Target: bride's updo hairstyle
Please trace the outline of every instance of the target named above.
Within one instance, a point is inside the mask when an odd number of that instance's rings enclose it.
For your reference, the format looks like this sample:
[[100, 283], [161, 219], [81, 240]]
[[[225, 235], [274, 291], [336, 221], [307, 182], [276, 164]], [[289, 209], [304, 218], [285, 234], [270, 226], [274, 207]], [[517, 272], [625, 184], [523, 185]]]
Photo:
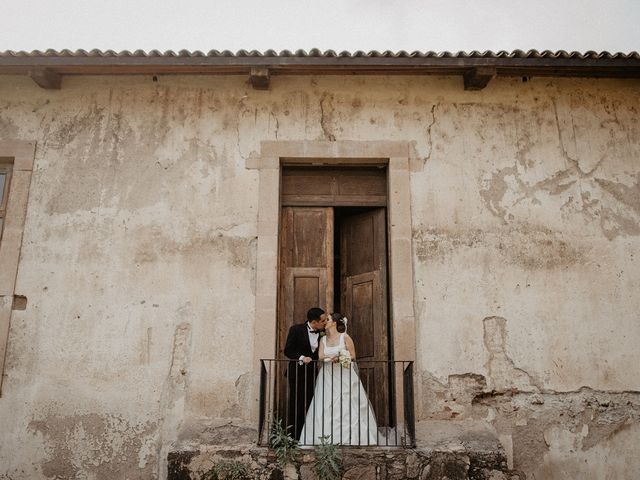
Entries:
[[332, 321], [333, 320], [336, 324], [336, 328], [339, 333], [343, 333], [346, 331], [347, 327], [347, 321], [346, 317], [342, 314], [337, 312], [335, 312], [331, 314]]

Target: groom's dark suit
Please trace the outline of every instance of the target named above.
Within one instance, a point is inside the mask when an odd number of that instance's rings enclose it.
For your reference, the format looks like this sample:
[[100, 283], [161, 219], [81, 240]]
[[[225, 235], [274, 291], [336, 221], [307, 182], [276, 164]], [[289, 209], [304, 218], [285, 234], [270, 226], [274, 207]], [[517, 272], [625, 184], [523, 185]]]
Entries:
[[300, 365], [299, 360], [301, 356], [309, 357], [314, 360], [318, 360], [318, 348], [313, 352], [309, 338], [309, 323], [305, 323], [292, 326], [289, 330], [284, 351], [285, 355], [296, 362], [289, 362], [287, 376], [289, 384], [289, 407], [287, 424], [291, 426], [291, 433], [295, 435], [295, 439], [299, 438], [304, 422], [307, 409], [313, 397], [316, 372], [316, 362]]

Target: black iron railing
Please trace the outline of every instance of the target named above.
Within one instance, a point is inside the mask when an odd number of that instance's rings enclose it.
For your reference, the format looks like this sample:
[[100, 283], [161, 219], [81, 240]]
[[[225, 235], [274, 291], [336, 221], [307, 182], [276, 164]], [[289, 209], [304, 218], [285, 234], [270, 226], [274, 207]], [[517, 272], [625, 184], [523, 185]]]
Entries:
[[415, 447], [415, 425], [413, 387], [413, 361], [382, 361], [360, 360], [351, 364], [313, 361], [306, 365], [298, 361], [288, 360], [262, 359], [260, 371], [259, 445], [267, 445], [276, 421], [303, 446], [319, 445], [322, 441], [341, 445], [364, 446]]

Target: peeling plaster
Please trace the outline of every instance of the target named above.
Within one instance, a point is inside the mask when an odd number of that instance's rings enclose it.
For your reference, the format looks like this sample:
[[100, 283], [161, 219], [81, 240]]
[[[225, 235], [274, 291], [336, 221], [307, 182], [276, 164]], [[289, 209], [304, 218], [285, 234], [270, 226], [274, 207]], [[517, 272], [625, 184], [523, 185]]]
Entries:
[[171, 257], [196, 256], [214, 258], [222, 258], [231, 266], [250, 268], [255, 264], [255, 237], [247, 238], [231, 236], [221, 232], [215, 232], [205, 233], [195, 232], [180, 239], [165, 236], [161, 227], [157, 226], [149, 229], [138, 229], [134, 233], [137, 239], [134, 261], [138, 264], [166, 261]]
[[509, 356], [506, 351], [506, 338], [507, 334], [506, 329], [507, 323], [506, 319], [499, 317], [487, 317], [483, 319], [484, 329], [484, 343], [488, 356], [486, 367], [488, 374], [488, 387], [497, 391], [501, 391], [514, 388], [520, 391], [538, 391], [539, 389], [536, 382], [532, 379], [531, 375], [522, 369], [517, 367]]
[[[504, 224], [513, 223], [520, 214], [515, 212], [514, 208], [526, 200], [531, 208], [542, 208], [550, 201], [561, 200], [563, 211], [586, 215], [590, 220], [598, 222], [604, 235], [610, 240], [622, 235], [640, 235], [640, 182], [637, 176], [635, 183], [631, 188], [622, 183], [601, 178], [599, 172], [609, 157], [605, 154], [588, 168], [582, 167], [580, 157], [575, 154], [577, 141], [572, 118], [561, 120], [557, 101], [552, 99], [558, 147], [566, 166], [546, 178], [536, 181], [531, 181], [530, 174], [535, 168], [526, 155], [532, 144], [528, 134], [522, 133], [515, 154], [516, 160], [514, 165], [485, 173], [479, 180], [480, 186], [479, 193], [487, 209]], [[575, 142], [569, 149], [567, 145], [567, 135]], [[611, 195], [610, 200], [605, 200], [602, 196], [603, 191]], [[570, 134], [565, 133], [567, 129], [571, 130]]]
[[[533, 478], [560, 479], [563, 471], [574, 471], [578, 478], [603, 478], [599, 475], [588, 476], [598, 469], [609, 478], [629, 478], [624, 474], [640, 467], [640, 459], [631, 453], [640, 436], [640, 392], [610, 392], [596, 391], [585, 387], [575, 392], [552, 392], [538, 393], [510, 392], [479, 395], [473, 402], [474, 418], [489, 418], [499, 432], [511, 438], [513, 445], [514, 467], [529, 473]], [[596, 458], [618, 443], [617, 437], [628, 437], [627, 444], [628, 451], [613, 453], [628, 459], [623, 465], [610, 464], [606, 466]], [[571, 465], [576, 456], [583, 458], [584, 465]], [[577, 473], [595, 459], [596, 464], [586, 468], [590, 472]], [[588, 455], [589, 451], [598, 452], [595, 457]]]
[[[510, 467], [526, 472], [534, 478], [555, 479], [565, 478], [563, 471], [581, 472], [587, 467], [574, 461], [577, 454], [585, 463], [596, 462], [588, 471], [592, 472], [594, 468], [613, 478], [627, 478], [628, 472], [640, 467], [640, 461], [630, 452], [618, 453], [632, 461], [606, 467], [599, 458], [620, 442], [619, 437], [628, 437], [627, 447], [640, 440], [640, 391], [598, 391], [585, 387], [572, 392], [553, 391], [542, 387], [542, 383], [520, 367], [516, 366], [506, 351], [508, 322], [505, 318], [492, 316], [483, 319], [483, 341], [487, 354], [486, 377], [472, 373], [450, 375], [446, 384], [441, 382], [427, 372], [422, 372], [421, 393], [422, 402], [418, 410], [418, 421], [448, 419], [466, 422], [487, 422], [493, 426], [507, 451]], [[580, 478], [601, 478], [587, 476], [586, 470]]]
[[420, 227], [415, 228], [413, 235], [415, 255], [419, 261], [428, 263], [435, 262], [442, 263], [450, 261], [454, 255], [462, 255], [475, 249], [489, 249], [502, 264], [514, 265], [526, 270], [555, 270], [583, 264], [588, 261], [590, 252], [577, 247], [562, 233], [521, 224], [518, 228], [505, 228], [499, 231], [465, 230], [458, 231]]
[[92, 478], [120, 478], [141, 479], [157, 478], [154, 463], [155, 452], [149, 451], [146, 446], [149, 436], [155, 434], [155, 424], [130, 424], [124, 418], [113, 415], [102, 416], [97, 414], [86, 414], [74, 416], [49, 416], [45, 418], [32, 420], [29, 424], [29, 430], [43, 436], [48, 453], [48, 460], [42, 463], [42, 474], [50, 479], [87, 477]]
[[471, 373], [449, 375], [446, 383], [440, 381], [428, 372], [422, 371], [421, 376], [417, 420], [461, 420], [468, 418], [471, 404], [474, 398], [487, 390], [486, 378], [482, 375]]
[[[166, 479], [166, 459], [173, 442], [178, 438], [178, 433], [184, 418], [184, 408], [187, 389], [190, 355], [191, 333], [192, 329], [191, 324], [184, 321], [176, 325], [173, 341], [171, 357], [166, 380], [163, 389], [160, 406], [161, 424], [157, 455], [158, 463], [158, 476]], [[181, 317], [190, 317], [190, 305], [186, 304], [180, 314]]]
[[595, 178], [595, 182], [604, 190], [619, 202], [629, 207], [638, 215], [640, 215], [640, 173], [637, 173], [635, 179], [635, 183], [630, 186], [621, 183], [609, 181], [605, 179]]
[[320, 108], [320, 125], [325, 139], [331, 141], [335, 141], [336, 139], [335, 135], [329, 131], [329, 123], [331, 120], [333, 112], [333, 95], [328, 93], [324, 93], [321, 97], [319, 102]]

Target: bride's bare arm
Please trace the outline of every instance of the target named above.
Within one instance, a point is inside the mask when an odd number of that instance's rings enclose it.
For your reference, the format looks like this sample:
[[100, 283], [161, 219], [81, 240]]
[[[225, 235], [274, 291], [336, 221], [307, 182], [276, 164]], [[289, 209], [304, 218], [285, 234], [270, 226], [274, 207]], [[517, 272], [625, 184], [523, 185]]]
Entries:
[[345, 345], [347, 348], [351, 356], [351, 360], [354, 361], [356, 358], [356, 353], [354, 343], [350, 336], [347, 334], [345, 334]]

